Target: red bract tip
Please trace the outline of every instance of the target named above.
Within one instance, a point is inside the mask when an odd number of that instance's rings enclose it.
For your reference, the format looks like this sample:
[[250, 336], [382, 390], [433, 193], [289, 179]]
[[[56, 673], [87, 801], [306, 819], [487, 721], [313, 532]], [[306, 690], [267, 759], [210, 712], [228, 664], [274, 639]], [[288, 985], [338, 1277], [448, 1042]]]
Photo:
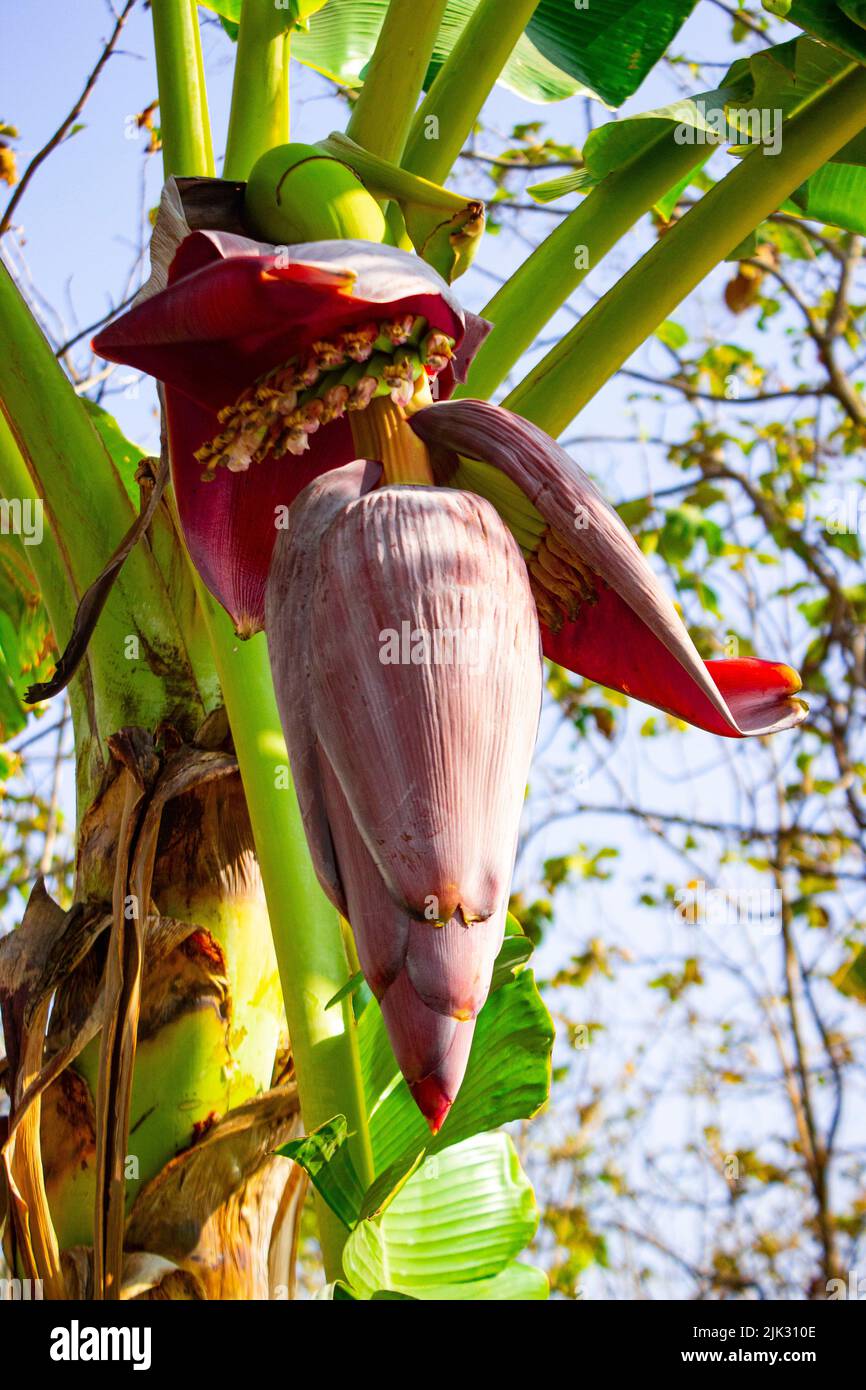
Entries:
[[433, 1136], [438, 1133], [452, 1106], [452, 1100], [444, 1091], [435, 1076], [429, 1076], [420, 1081], [410, 1084], [410, 1090], [417, 1105], [424, 1116]]
[[466, 1071], [475, 1029], [475, 1019], [461, 1021], [430, 1009], [417, 993], [404, 970], [381, 997], [380, 1006], [395, 1056], [415, 1101], [434, 1134], [440, 1129], [459, 1090]]

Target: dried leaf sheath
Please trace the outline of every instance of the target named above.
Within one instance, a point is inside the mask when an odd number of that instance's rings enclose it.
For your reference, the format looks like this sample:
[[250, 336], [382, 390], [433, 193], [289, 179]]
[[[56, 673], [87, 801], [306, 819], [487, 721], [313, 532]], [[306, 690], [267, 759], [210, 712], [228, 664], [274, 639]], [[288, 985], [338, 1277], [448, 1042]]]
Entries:
[[[107, 1258], [94, 1273], [92, 1253], [86, 1252], [86, 1297], [103, 1285], [102, 1269], [110, 1269], [111, 1292], [126, 1298], [127, 1259], [116, 1254], [117, 1240], [124, 1241], [123, 1167], [114, 1154], [135, 1157], [139, 1178], [126, 1183], [127, 1206], [137, 1189], [206, 1130], [215, 1118], [245, 1102], [269, 1085], [282, 1018], [279, 986], [261, 883], [235, 757], [217, 747], [225, 737], [225, 722], [215, 715], [199, 729], [200, 746], [183, 746], [171, 730], [164, 730], [164, 764], [143, 807], [131, 857], [122, 850], [121, 815], [135, 768], [147, 779], [155, 744], [138, 730], [111, 741], [116, 760], [98, 799], [83, 820], [79, 838], [78, 885], [86, 904], [61, 913], [38, 885], [23, 925], [0, 943], [0, 999], [10, 1053], [9, 1086], [19, 1087], [3, 1157], [17, 1196], [12, 1212], [19, 1249], [32, 1276], [45, 1280], [46, 1297], [62, 1296], [62, 1286], [49, 1278], [44, 1251], [49, 1236], [61, 1250], [68, 1295], [75, 1274], [66, 1252], [91, 1245], [97, 1170], [98, 1034], [108, 1005], [105, 964], [112, 919], [107, 901], [117, 867], [138, 903], [151, 903], [143, 928], [143, 969], [128, 1139], [123, 1121], [122, 1081], [115, 1086], [112, 1115], [117, 1147], [108, 1135], [104, 1209], [100, 1206]], [[274, 1201], [288, 1200], [285, 1180], [270, 1171], [226, 1206], [221, 1272], [215, 1268], [213, 1296], [267, 1297], [259, 1272], [244, 1267], [243, 1243], [260, 1206], [265, 1224]], [[34, 1185], [28, 1155], [40, 1132], [44, 1194]], [[24, 1047], [30, 1060], [25, 1071], [17, 1060]]]
[[40, 1137], [41, 1098], [33, 1099], [33, 1089], [41, 1068], [44, 1034], [51, 1002], [51, 990], [45, 987], [45, 976], [49, 975], [69, 918], [48, 895], [40, 878], [35, 885], [21, 929], [6, 937], [0, 959], [0, 1009], [8, 1054], [5, 1084], [11, 1100], [11, 1113], [2, 1138], [2, 1158], [8, 1195], [8, 1207], [13, 1220], [17, 1247], [25, 1274], [30, 1278], [42, 1280], [49, 1298], [63, 1297], [65, 1290], [57, 1238], [51, 1218], [46, 1191]]

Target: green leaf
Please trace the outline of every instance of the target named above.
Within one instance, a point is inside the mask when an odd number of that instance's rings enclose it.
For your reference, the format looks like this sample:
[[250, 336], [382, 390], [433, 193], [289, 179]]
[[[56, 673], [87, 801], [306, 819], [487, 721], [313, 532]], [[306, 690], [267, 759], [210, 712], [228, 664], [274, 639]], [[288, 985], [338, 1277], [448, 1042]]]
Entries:
[[[314, 1295], [315, 1301], [360, 1301], [360, 1297], [354, 1293], [348, 1285], [339, 1280], [329, 1285]], [[373, 1294], [371, 1301], [415, 1301], [411, 1296], [386, 1289], [382, 1289]]]
[[56, 654], [49, 621], [28, 556], [28, 547], [20, 535], [0, 533], [0, 742], [12, 738], [26, 726], [29, 707], [21, 702], [25, 690], [33, 683], [45, 680], [53, 668]]
[[[293, 26], [306, 27], [310, 16], [323, 7], [327, 0], [271, 0], [277, 8], [286, 11], [286, 28]], [[239, 24], [243, 0], [199, 0], [200, 4], [217, 14], [234, 28]], [[236, 34], [229, 29], [230, 36], [235, 38]]]
[[[671, 125], [676, 127], [675, 139], [695, 144], [696, 166], [658, 203], [659, 212], [668, 216], [682, 192], [717, 145], [741, 136], [753, 141], [759, 133], [754, 129], [755, 115], [780, 112], [785, 120], [805, 107], [817, 93], [839, 78], [850, 60], [835, 50], [804, 36], [761, 51], [746, 60], [738, 60], [729, 70], [719, 88], [652, 111], [601, 126], [589, 135], [582, 151], [586, 169], [557, 181], [528, 190], [540, 201], [547, 201], [571, 191], [587, 191], [613, 170], [647, 153], [658, 143], [670, 137]], [[863, 232], [866, 216], [866, 132], [847, 143], [793, 195], [786, 206], [813, 219], [854, 232]], [[752, 146], [732, 146], [740, 153]]]
[[725, 262], [737, 262], [754, 257], [758, 248], [758, 240], [757, 229], [755, 229], [736, 247], [725, 258]]
[[242, 0], [197, 0], [201, 5], [222, 17], [236, 24], [239, 23], [242, 5]]
[[685, 347], [689, 340], [689, 336], [685, 327], [674, 320], [668, 319], [659, 325], [655, 336], [666, 346], [677, 352]]
[[378, 1005], [371, 999], [358, 1022], [358, 1039], [376, 1178], [365, 1194], [350, 1158], [346, 1119], [338, 1115], [302, 1140], [294, 1141], [279, 1151], [304, 1167], [322, 1197], [351, 1230], [360, 1217], [383, 1211], [423, 1158], [482, 1132], [534, 1114], [548, 1098], [553, 1025], [529, 970], [513, 974], [528, 956], [532, 944], [512, 924], [495, 967], [492, 991], [479, 1016], [466, 1076], [450, 1114], [438, 1136], [431, 1136], [396, 1065]]
[[860, 234], [866, 234], [866, 171], [861, 167], [830, 162], [821, 169], [792, 194], [791, 200], [796, 210], [812, 220]]
[[[550, 102], [583, 93], [615, 107], [636, 91], [694, 8], [696, 0], [606, 0], [577, 5], [574, 0], [542, 0], [499, 77], [500, 84], [531, 101]], [[300, 61], [352, 87], [361, 85], [387, 10], [387, 0], [329, 0], [310, 22], [308, 33], [295, 37], [293, 53]], [[448, 0], [426, 79], [429, 86], [474, 10], [478, 0]], [[213, 5], [222, 12], [234, 7], [226, 0]]]
[[[514, 976], [515, 971], [530, 959], [534, 949], [533, 943], [523, 932], [518, 923], [518, 932], [506, 935], [495, 963], [491, 983], [491, 993], [509, 982]], [[509, 914], [510, 921], [517, 921]]]
[[135, 473], [145, 453], [141, 448], [127, 439], [112, 415], [87, 397], [82, 397], [82, 402], [119, 473], [137, 511], [139, 506], [139, 489], [135, 479]]
[[359, 970], [353, 974], [339, 990], [329, 999], [325, 1005], [325, 1011], [330, 1009], [347, 997], [353, 995], [361, 988], [364, 983], [364, 979], [363, 972]]
[[[378, 1005], [371, 999], [358, 1023], [358, 1041], [376, 1178], [365, 1193], [352, 1162], [346, 1117], [338, 1114], [304, 1138], [285, 1145], [278, 1151], [303, 1166], [323, 1199], [354, 1234], [357, 1268], [343, 1262], [352, 1287], [325, 1290], [323, 1298], [415, 1297], [449, 1299], [535, 1299], [547, 1297], [546, 1276], [512, 1260], [533, 1235], [537, 1222], [531, 1188], [510, 1148], [505, 1162], [505, 1136], [484, 1133], [497, 1126], [532, 1114], [547, 1100], [553, 1027], [530, 972], [522, 968], [532, 949], [516, 918], [508, 915], [504, 944], [495, 965], [492, 992], [480, 1013], [466, 1077], [447, 1121], [437, 1136], [431, 1136], [397, 1068]], [[381, 1262], [392, 1238], [397, 1239], [407, 1211], [412, 1212], [417, 1275], [425, 1286], [416, 1290], [403, 1282], [410, 1276], [388, 1255], [385, 1267]], [[443, 1222], [465, 1222], [468, 1234], [461, 1239], [455, 1223], [448, 1241], [443, 1236]], [[443, 1193], [430, 1185], [443, 1172]]]
[[[847, 17], [843, 11], [846, 6], [838, 6], [830, 0], [793, 0], [784, 12], [783, 17], [849, 56], [861, 61], [866, 61], [866, 39], [860, 26]], [[780, 0], [764, 0], [764, 5], [770, 12], [779, 13], [774, 7]]]
[[[809, 38], [800, 38], [755, 55], [750, 61], [756, 82], [751, 100], [758, 109], [781, 110], [787, 117], [802, 109], [814, 95], [838, 77], [848, 64], [848, 59], [832, 49]], [[791, 196], [794, 209], [815, 220], [857, 233], [866, 232], [866, 136], [865, 132], [848, 143]], [[863, 57], [866, 62], [866, 45], [864, 41]]]
[[866, 0], [837, 0], [838, 7], [842, 12], [846, 16], [859, 26], [866, 29]]
[[[741, 137], [755, 138], [755, 113], [781, 112], [784, 119], [796, 113], [845, 69], [848, 60], [836, 51], [808, 38], [798, 38], [762, 51], [745, 60], [738, 60], [729, 70], [719, 88], [634, 116], [602, 125], [589, 134], [582, 151], [585, 168], [527, 190], [538, 202], [549, 202], [573, 192], [587, 192], [612, 171], [649, 154], [675, 130], [675, 140], [695, 145], [695, 167], [658, 203], [658, 211], [668, 217], [681, 194], [716, 147]], [[790, 207], [811, 217], [853, 231], [862, 231], [866, 211], [866, 170], [866, 133], [849, 142], [793, 196]], [[733, 146], [744, 151], [749, 145]]]
[[541, 53], [558, 69], [585, 85], [610, 106], [617, 107], [637, 90], [649, 72], [664, 55], [673, 39], [694, 8], [696, 0], [586, 0], [579, 5], [572, 0], [541, 0], [525, 32]]
[[[366, 67], [373, 53], [387, 10], [388, 0], [328, 0], [326, 6], [311, 20], [308, 31], [294, 38], [292, 53], [299, 61], [350, 87], [362, 86]], [[499, 79], [501, 85], [530, 100], [544, 102], [563, 99], [580, 92], [592, 95], [583, 85], [548, 61], [525, 33], [518, 41]], [[429, 87], [439, 69], [452, 50], [478, 0], [449, 0], [432, 55], [425, 85]], [[557, 4], [565, 10], [565, 0], [557, 0]], [[573, 19], [573, 6], [569, 0]]]
[[[802, 37], [758, 52], [750, 58], [749, 65], [754, 81], [750, 103], [760, 110], [779, 110], [787, 117], [804, 108], [815, 93], [837, 78], [850, 64], [850, 60], [833, 49], [810, 38]], [[843, 162], [857, 162], [851, 149], [859, 149], [861, 158], [866, 156], [866, 137], [861, 135], [838, 151], [834, 158]], [[730, 76], [741, 71], [742, 63], [737, 63], [731, 70]]]
[[695, 145], [695, 164], [660, 203], [659, 208], [665, 215], [669, 214], [684, 189], [720, 143], [719, 134], [726, 103], [740, 101], [751, 90], [751, 77], [747, 71], [734, 72], [733, 68], [725, 86], [668, 105], [599, 126], [590, 133], [583, 147], [584, 169], [549, 182], [528, 187], [529, 194], [539, 202], [548, 202], [572, 192], [587, 192], [598, 184], [609, 174], [632, 162], [652, 156], [652, 151], [670, 140], [672, 132], [678, 143]]
[[26, 726], [26, 714], [16, 689], [15, 675], [18, 662], [6, 649], [6, 640], [9, 635], [5, 615], [0, 615], [0, 741], [5, 741], [13, 737]]
[[359, 1221], [365, 1221], [377, 1217], [383, 1213], [422, 1164], [427, 1156], [426, 1149], [421, 1149], [414, 1157], [410, 1154], [398, 1165], [393, 1165], [372, 1183], [364, 1195], [359, 1212]]
[[595, 187], [598, 182], [587, 169], [578, 169], [546, 182], [529, 186], [527, 191], [532, 199], [539, 204], [543, 204], [555, 201], [574, 192], [584, 193]]
[[350, 1228], [354, 1225], [363, 1199], [363, 1189], [356, 1174], [347, 1144], [348, 1128], [345, 1116], [337, 1115], [300, 1140], [292, 1141], [276, 1151], [304, 1168], [319, 1193], [341, 1220]]
[[413, 1174], [380, 1215], [360, 1223], [349, 1238], [343, 1254], [344, 1271], [354, 1294], [367, 1299], [384, 1289], [427, 1300], [522, 1299], [547, 1297], [547, 1280], [541, 1272], [515, 1263], [515, 1258], [533, 1238], [539, 1221], [534, 1195], [509, 1137], [502, 1134], [481, 1134], [430, 1158]]
[[672, 126], [681, 129], [678, 138], [682, 143], [694, 143], [697, 161], [703, 162], [720, 142], [718, 130], [727, 100], [736, 98], [742, 88], [732, 85], [680, 100], [671, 104], [597, 127], [588, 137], [583, 148], [583, 158], [588, 169], [598, 182], [608, 173], [620, 167], [670, 135]]

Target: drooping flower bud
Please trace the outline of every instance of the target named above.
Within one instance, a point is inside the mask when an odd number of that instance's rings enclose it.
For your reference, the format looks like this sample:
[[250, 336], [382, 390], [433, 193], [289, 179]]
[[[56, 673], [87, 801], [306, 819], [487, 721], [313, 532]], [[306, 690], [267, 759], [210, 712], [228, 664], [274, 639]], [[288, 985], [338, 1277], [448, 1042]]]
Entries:
[[519, 822], [540, 706], [541, 674], [538, 626], [528, 578], [518, 547], [492, 507], [479, 497], [435, 488], [391, 486], [364, 492], [372, 476], [358, 463], [317, 480], [291, 506], [288, 531], [277, 542], [266, 597], [266, 625], [277, 694], [305, 822], [322, 887], [351, 920], [364, 973], [380, 1002], [398, 1061], [431, 1125], [438, 1128], [453, 1101], [468, 1055], [473, 1020], [484, 1001], [503, 931]]

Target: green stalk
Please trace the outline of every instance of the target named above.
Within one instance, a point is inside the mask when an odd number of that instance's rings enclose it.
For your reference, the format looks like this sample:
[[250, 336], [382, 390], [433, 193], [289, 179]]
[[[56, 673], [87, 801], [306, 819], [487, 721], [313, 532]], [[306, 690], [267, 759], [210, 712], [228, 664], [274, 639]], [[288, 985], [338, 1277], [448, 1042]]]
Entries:
[[465, 209], [468, 201], [464, 196], [421, 177], [363, 147], [340, 132], [334, 132], [317, 143], [317, 148], [348, 166], [360, 179], [369, 193], [378, 198], [391, 198], [401, 203], [427, 209], [432, 213], [452, 215]]
[[364, 85], [355, 103], [346, 134], [365, 149], [393, 163], [400, 161], [445, 8], [448, 0], [391, 0]]
[[[196, 588], [205, 614], [246, 797], [267, 902], [293, 1052], [304, 1124], [309, 1131], [339, 1112], [346, 1115], [353, 1137], [350, 1142], [355, 1166], [365, 1187], [373, 1180], [372, 1156], [351, 1000], [326, 1011], [324, 1005], [342, 986], [350, 974], [338, 915], [325, 898], [314, 873], [288, 765], [264, 637], [242, 643], [235, 637], [229, 620], [196, 579]], [[348, 1232], [323, 1202], [317, 1201], [317, 1216], [326, 1275], [330, 1281], [341, 1275], [341, 1253]], [[234, 157], [245, 176], [251, 151], [237, 147]], [[165, 173], [201, 173], [203, 166], [194, 164], [179, 170], [166, 160]], [[194, 104], [188, 88], [184, 121], [194, 118]], [[252, 137], [254, 122], [244, 120], [245, 137]], [[264, 28], [262, 6], [259, 0], [256, 16]], [[254, 86], [243, 100], [254, 101]]]
[[191, 0], [194, 24], [194, 37], [196, 56], [197, 82], [201, 115], [202, 143], [209, 174], [215, 174], [215, 164], [213, 152], [212, 134], [201, 40], [200, 26], [198, 22], [197, 0]]
[[244, 0], [238, 37], [227, 145], [223, 173], [224, 178], [244, 180], [259, 157], [275, 146], [285, 144], [289, 138], [289, 55], [288, 10], [275, 7], [274, 0]]
[[704, 277], [792, 192], [863, 128], [866, 117], [866, 70], [853, 63], [831, 84], [824, 86], [785, 126], [781, 153], [768, 157], [757, 146], [618, 282], [506, 398], [504, 404], [556, 436]]
[[414, 247], [449, 283], [468, 267], [483, 231], [483, 204], [435, 184], [366, 150], [345, 135], [333, 133], [317, 145], [350, 169], [361, 181], [369, 194], [384, 201], [389, 199], [387, 225], [395, 244], [410, 250]]
[[480, 0], [451, 53], [440, 70], [413, 122], [402, 161], [404, 167], [437, 183], [444, 183], [463, 147], [487, 98], [537, 5], [537, 0]]
[[[244, 786], [270, 915], [305, 1128], [309, 1132], [339, 1112], [347, 1116], [353, 1162], [365, 1188], [374, 1178], [354, 1016], [350, 998], [326, 1011], [325, 1005], [351, 975], [338, 915], [320, 888], [309, 856], [296, 795], [288, 771], [288, 759], [275, 699], [265, 639], [260, 635], [245, 643], [235, 637], [227, 617], [203, 592], [221, 684]], [[341, 1254], [348, 1232], [328, 1206], [318, 1202], [318, 1223], [327, 1279], [341, 1276]]]
[[495, 325], [471, 365], [467, 381], [454, 392], [457, 397], [489, 398], [549, 321], [588, 274], [647, 211], [695, 165], [695, 148], [677, 143], [670, 134], [604, 178], [532, 253], [480, 312]]
[[206, 93], [204, 86], [196, 0], [153, 0], [152, 9], [160, 107], [160, 124], [165, 165], [174, 172], [188, 174], [195, 172], [208, 175], [215, 174]]

